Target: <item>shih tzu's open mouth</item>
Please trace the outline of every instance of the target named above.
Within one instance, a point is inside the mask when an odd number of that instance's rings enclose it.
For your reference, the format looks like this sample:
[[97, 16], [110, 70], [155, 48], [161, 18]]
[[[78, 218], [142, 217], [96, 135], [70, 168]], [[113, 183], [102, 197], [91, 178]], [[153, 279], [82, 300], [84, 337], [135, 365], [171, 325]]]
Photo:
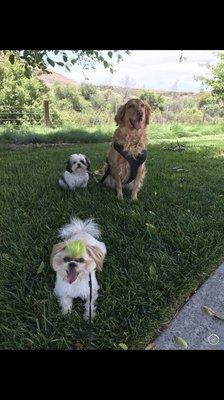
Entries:
[[142, 119], [136, 120], [129, 119], [130, 122], [134, 129], [135, 128], [137, 130], [141, 129], [141, 125]]
[[67, 278], [69, 283], [71, 284], [76, 281], [77, 278], [79, 274], [79, 272], [78, 272], [74, 269], [70, 269], [72, 270], [67, 271]]

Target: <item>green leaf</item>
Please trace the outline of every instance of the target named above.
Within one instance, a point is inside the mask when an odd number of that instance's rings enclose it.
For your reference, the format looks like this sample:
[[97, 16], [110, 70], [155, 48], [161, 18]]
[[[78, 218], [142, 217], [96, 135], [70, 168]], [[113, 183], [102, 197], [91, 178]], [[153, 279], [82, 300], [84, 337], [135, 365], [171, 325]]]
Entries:
[[224, 314], [215, 313], [214, 317], [215, 317], [221, 320], [224, 320]]
[[39, 274], [43, 272], [45, 265], [43, 261], [42, 261], [40, 265], [37, 270], [37, 274]]
[[113, 73], [114, 71], [112, 67], [111, 66], [110, 71], [113, 75]]
[[55, 66], [55, 62], [49, 58], [47, 58], [47, 62], [53, 67]]
[[108, 68], [108, 64], [109, 65], [107, 61], [104, 60], [103, 63], [105, 68]]
[[149, 268], [150, 275], [152, 276], [156, 276], [157, 275], [155, 267], [154, 267], [152, 264]]
[[15, 58], [14, 54], [10, 54], [9, 59], [10, 63], [13, 64], [14, 64], [15, 60]]
[[187, 349], [188, 347], [188, 345], [186, 341], [182, 338], [178, 336], [174, 335], [174, 338], [173, 339], [175, 343], [176, 344], [180, 347], [184, 349]]
[[202, 309], [204, 312], [205, 313], [210, 316], [214, 316], [215, 315], [215, 311], [212, 309], [206, 306], [203, 306]]
[[152, 230], [156, 230], [156, 228], [153, 224], [149, 223], [146, 223], [146, 226], [150, 228]]
[[156, 350], [156, 344], [155, 343], [151, 343], [144, 349], [147, 350]]
[[128, 348], [126, 344], [124, 343], [119, 343], [118, 346], [123, 350], [128, 350]]
[[29, 54], [29, 51], [28, 50], [24, 50], [23, 55], [24, 58], [27, 58]]
[[76, 350], [83, 350], [84, 348], [84, 343], [80, 342], [76, 342]]
[[67, 63], [68, 59], [67, 55], [63, 55], [63, 59], [65, 63], [66, 61]]
[[26, 66], [25, 67], [24, 75], [25, 75], [29, 80], [32, 74], [30, 69]]
[[203, 306], [202, 309], [207, 315], [216, 317], [217, 318], [221, 320], [224, 320], [224, 314], [220, 314], [215, 311], [211, 308], [206, 306]]
[[64, 63], [62, 62], [55, 62], [60, 66], [64, 66]]
[[111, 59], [113, 55], [112, 51], [111, 50], [110, 52], [109, 50], [108, 55]]

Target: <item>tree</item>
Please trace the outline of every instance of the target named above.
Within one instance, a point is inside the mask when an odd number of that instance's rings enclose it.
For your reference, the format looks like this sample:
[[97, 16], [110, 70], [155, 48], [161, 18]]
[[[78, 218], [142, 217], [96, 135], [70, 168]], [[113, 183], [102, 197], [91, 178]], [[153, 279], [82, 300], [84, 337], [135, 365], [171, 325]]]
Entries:
[[[0, 52], [7, 57], [12, 64], [14, 64], [15, 60], [21, 60], [24, 66], [24, 73], [27, 78], [30, 78], [33, 73], [50, 73], [49, 66], [53, 67], [56, 65], [66, 68], [69, 72], [72, 65], [82, 65], [83, 70], [94, 69], [97, 63], [104, 66], [104, 68], [109, 69], [112, 74], [114, 71], [114, 66], [113, 64], [115, 57], [117, 62], [121, 61], [123, 59], [121, 53], [116, 50], [107, 52], [107, 58], [101, 50], [71, 50], [70, 52], [62, 50], [55, 50], [51, 51], [47, 50], [4, 50]], [[129, 50], [125, 50], [125, 54], [130, 54]]]
[[162, 112], [164, 109], [164, 99], [162, 95], [158, 95], [154, 93], [148, 91], [144, 91], [140, 96], [141, 99], [147, 101], [153, 110], [159, 109]]
[[123, 100], [123, 101], [127, 100], [130, 95], [131, 91], [132, 88], [136, 85], [136, 81], [133, 79], [131, 79], [129, 75], [125, 75], [120, 81], [121, 87], [121, 92]]
[[196, 77], [195, 79], [202, 82], [203, 85], [211, 89], [212, 99], [211, 99], [214, 103], [218, 104], [222, 107], [224, 107], [224, 53], [219, 53], [218, 52], [217, 57], [219, 60], [215, 65], [207, 64], [207, 69], [211, 72], [210, 77], [206, 77], [200, 76]]
[[[6, 59], [0, 64], [0, 120], [3, 124], [8, 121], [18, 124], [22, 121], [26, 121], [30, 123], [41, 123], [43, 116], [43, 100], [50, 98], [49, 89], [39, 80], [34, 76], [28, 79], [24, 76], [23, 65], [17, 59], [13, 65]], [[53, 123], [60, 120], [57, 114], [51, 106], [51, 118], [53, 119]]]

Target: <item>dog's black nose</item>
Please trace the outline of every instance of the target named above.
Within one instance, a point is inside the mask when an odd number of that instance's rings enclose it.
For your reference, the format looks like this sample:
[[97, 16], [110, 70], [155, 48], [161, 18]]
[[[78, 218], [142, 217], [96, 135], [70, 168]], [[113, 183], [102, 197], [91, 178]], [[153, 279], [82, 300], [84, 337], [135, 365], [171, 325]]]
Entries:
[[143, 115], [142, 111], [137, 111], [137, 116], [138, 118], [142, 118], [143, 116]]
[[79, 164], [78, 162], [77, 167], [80, 168], [81, 166], [80, 162]]
[[69, 267], [71, 269], [75, 268], [77, 264], [75, 263], [77, 262], [72, 261], [71, 263], [70, 261], [68, 265]]

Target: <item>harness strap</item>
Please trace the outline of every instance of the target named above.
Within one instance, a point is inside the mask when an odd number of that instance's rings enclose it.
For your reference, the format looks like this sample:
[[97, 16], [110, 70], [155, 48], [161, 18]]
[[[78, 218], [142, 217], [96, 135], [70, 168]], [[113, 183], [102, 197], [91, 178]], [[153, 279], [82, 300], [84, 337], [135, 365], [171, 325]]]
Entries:
[[[133, 181], [136, 177], [138, 170], [139, 167], [146, 161], [147, 155], [147, 150], [144, 150], [135, 157], [131, 156], [128, 152], [124, 150], [123, 145], [120, 144], [116, 142], [113, 143], [115, 150], [119, 152], [129, 163], [130, 167], [130, 175], [128, 181], [124, 183], [127, 184]], [[104, 182], [104, 181], [109, 174], [110, 172], [110, 166], [108, 160], [106, 160], [108, 165], [107, 169], [104, 174], [104, 175], [99, 182], [100, 183]]]

